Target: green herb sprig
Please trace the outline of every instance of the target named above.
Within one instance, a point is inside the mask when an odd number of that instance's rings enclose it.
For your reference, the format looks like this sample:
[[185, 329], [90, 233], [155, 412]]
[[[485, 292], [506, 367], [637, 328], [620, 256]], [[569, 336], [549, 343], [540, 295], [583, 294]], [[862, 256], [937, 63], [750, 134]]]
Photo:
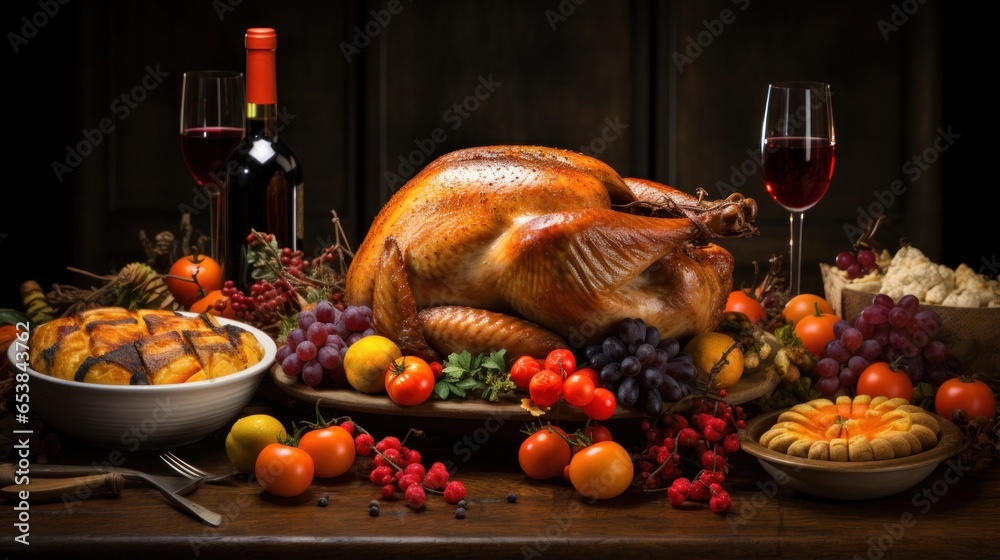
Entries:
[[492, 402], [498, 401], [500, 395], [512, 390], [515, 386], [507, 370], [505, 359], [505, 350], [499, 350], [488, 353], [481, 353], [473, 356], [469, 351], [465, 350], [460, 353], [452, 353], [442, 364], [442, 377], [435, 385], [434, 392], [437, 398], [444, 400], [452, 397], [465, 398], [470, 395], [477, 395], [483, 399]]

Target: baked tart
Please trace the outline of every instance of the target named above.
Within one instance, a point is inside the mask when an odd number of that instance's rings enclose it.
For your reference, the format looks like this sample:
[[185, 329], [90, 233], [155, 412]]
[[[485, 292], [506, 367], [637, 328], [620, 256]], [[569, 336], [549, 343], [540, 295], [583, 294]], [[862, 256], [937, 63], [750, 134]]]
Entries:
[[904, 457], [928, 450], [937, 445], [940, 429], [937, 419], [932, 414], [902, 398], [871, 397], [866, 395], [859, 395], [855, 397], [841, 396], [835, 402], [822, 398], [799, 404], [780, 414], [775, 425], [760, 436], [759, 444], [772, 450], [803, 458], [836, 461], [872, 461]]
[[185, 383], [222, 377], [245, 369], [259, 362], [263, 356], [263, 349], [252, 333], [233, 324], [222, 325], [210, 314], [191, 316], [167, 310], [129, 310], [113, 306], [82, 311], [44, 323], [32, 330], [29, 346], [29, 364], [34, 370], [60, 379], [90, 383], [121, 385], [139, 385]]

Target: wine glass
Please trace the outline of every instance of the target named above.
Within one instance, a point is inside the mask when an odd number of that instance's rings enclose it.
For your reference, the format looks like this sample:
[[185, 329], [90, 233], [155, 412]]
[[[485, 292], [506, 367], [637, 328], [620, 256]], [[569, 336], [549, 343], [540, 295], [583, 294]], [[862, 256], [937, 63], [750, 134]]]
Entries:
[[789, 288], [791, 297], [800, 294], [803, 220], [805, 211], [815, 205], [827, 192], [833, 174], [836, 142], [832, 112], [831, 89], [827, 83], [794, 81], [769, 83], [761, 137], [762, 171], [766, 190], [773, 199], [790, 213], [789, 266]]
[[208, 200], [209, 222], [210, 255], [214, 260], [219, 258], [219, 238], [220, 216], [219, 195], [225, 181], [225, 161], [245, 134], [245, 93], [244, 76], [240, 71], [186, 71], [183, 76], [180, 124], [181, 149], [183, 158], [190, 173], [201, 187], [205, 189]]

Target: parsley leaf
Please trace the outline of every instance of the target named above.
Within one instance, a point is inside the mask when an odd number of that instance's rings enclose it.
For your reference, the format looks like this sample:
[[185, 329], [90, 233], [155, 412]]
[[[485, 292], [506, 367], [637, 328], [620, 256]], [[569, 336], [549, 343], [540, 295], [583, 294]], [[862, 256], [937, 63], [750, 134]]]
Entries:
[[452, 397], [465, 398], [471, 394], [492, 402], [498, 400], [500, 395], [513, 389], [515, 385], [511, 379], [507, 370], [504, 356], [505, 350], [495, 351], [473, 355], [465, 349], [460, 353], [452, 353], [442, 364], [442, 378], [435, 384], [434, 392], [437, 397], [443, 400]]

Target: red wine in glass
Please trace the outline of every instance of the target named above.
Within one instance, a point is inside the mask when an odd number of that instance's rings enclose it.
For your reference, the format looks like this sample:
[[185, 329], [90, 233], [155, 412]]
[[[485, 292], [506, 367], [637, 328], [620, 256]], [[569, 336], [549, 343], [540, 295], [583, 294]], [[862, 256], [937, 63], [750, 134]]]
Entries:
[[201, 186], [214, 185], [218, 188], [224, 183], [225, 177], [224, 165], [229, 155], [242, 138], [244, 134], [244, 128], [226, 127], [202, 127], [186, 129], [181, 133], [181, 145], [182, 155], [189, 172]]
[[772, 198], [786, 209], [793, 211], [802, 211], [811, 207], [823, 198], [830, 184], [833, 173], [835, 157], [835, 144], [828, 138], [792, 137], [774, 137], [766, 139], [762, 157], [762, 165], [765, 188]]
[[765, 189], [773, 199], [789, 212], [789, 294], [793, 296], [800, 294], [801, 282], [803, 225], [805, 211], [820, 201], [826, 193], [831, 181], [834, 167], [836, 138], [833, 120], [831, 87], [828, 83], [796, 81], [792, 82], [776, 82], [769, 84], [761, 135], [761, 163]]
[[[184, 72], [182, 79], [182, 90], [180, 120], [181, 151], [186, 167], [199, 186], [203, 188], [209, 202], [207, 210], [209, 221], [209, 253], [212, 258], [218, 258], [219, 229], [225, 225], [221, 223], [220, 195], [225, 183], [225, 161], [246, 132], [245, 91], [244, 78], [241, 72], [214, 70]], [[197, 201], [201, 193], [194, 191], [192, 218], [204, 210]]]

